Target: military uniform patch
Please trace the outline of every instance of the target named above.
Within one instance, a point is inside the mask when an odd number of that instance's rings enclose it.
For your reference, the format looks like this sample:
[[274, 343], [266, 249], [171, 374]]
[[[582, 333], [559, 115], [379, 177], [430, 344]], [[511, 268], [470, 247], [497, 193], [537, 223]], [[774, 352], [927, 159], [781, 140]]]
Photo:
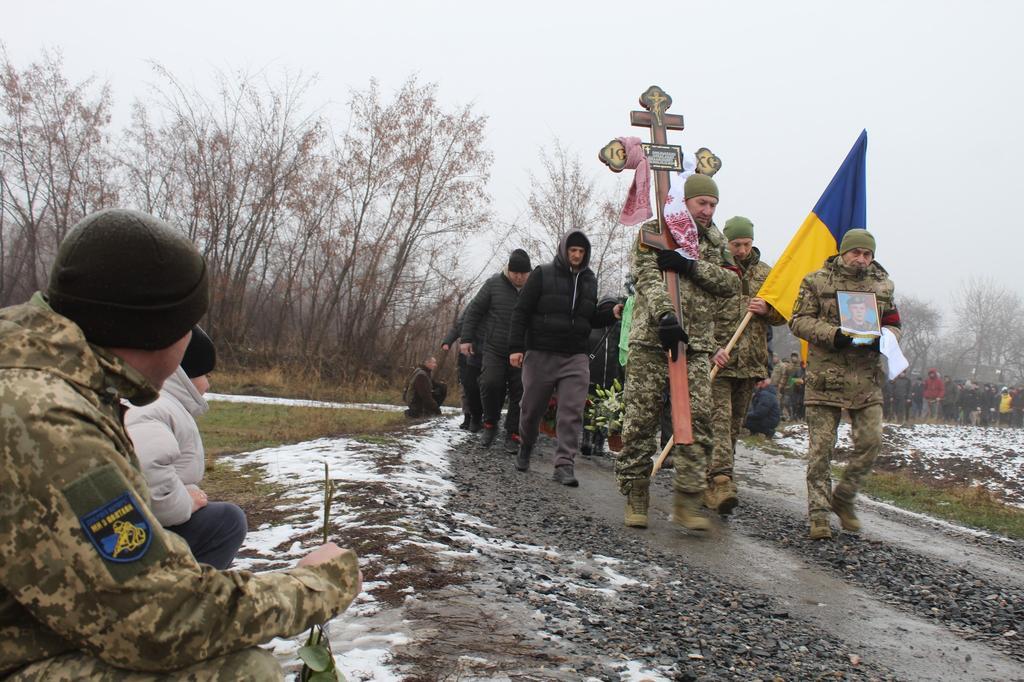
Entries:
[[97, 551], [107, 572], [118, 582], [124, 582], [142, 573], [167, 555], [167, 548], [162, 529], [142, 504], [138, 495], [113, 464], [105, 464], [93, 470], [65, 487], [63, 492], [79, 522], [84, 535]]
[[92, 543], [106, 560], [121, 563], [133, 562], [144, 556], [150, 545], [153, 534], [151, 526], [145, 516], [141, 513], [139, 505], [134, 496], [127, 491], [114, 499], [80, 518], [83, 530]]

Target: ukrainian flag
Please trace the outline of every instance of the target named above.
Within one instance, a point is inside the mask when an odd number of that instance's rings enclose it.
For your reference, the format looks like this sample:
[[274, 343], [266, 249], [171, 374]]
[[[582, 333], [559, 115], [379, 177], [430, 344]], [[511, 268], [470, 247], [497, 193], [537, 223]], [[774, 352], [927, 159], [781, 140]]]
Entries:
[[808, 273], [820, 269], [827, 258], [836, 254], [846, 232], [851, 229], [866, 228], [866, 193], [865, 170], [867, 134], [864, 129], [839, 169], [814, 207], [784, 251], [761, 287], [758, 295], [789, 320], [791, 316], [802, 280]]

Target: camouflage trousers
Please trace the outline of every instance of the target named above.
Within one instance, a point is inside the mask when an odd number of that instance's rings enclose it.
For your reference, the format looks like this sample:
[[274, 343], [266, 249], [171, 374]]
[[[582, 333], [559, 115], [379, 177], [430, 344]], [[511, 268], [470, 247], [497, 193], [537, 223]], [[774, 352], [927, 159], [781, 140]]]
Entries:
[[[811, 517], [829, 514], [831, 509], [831, 464], [842, 410], [838, 407], [819, 405], [806, 405], [806, 413], [809, 435], [808, 465], [807, 470], [808, 510]], [[873, 405], [859, 409], [849, 409], [852, 425], [853, 454], [846, 465], [841, 482], [852, 488], [854, 492], [858, 491], [864, 477], [868, 474], [880, 449], [882, 428], [882, 405]]]
[[712, 426], [714, 440], [711, 461], [708, 472], [709, 480], [716, 475], [722, 474], [732, 477], [733, 472], [735, 448], [740, 429], [749, 407], [757, 379], [751, 378], [717, 377], [712, 384], [713, 407]]
[[262, 649], [254, 647], [216, 658], [170, 673], [135, 672], [113, 667], [94, 657], [80, 652], [68, 653], [34, 663], [6, 678], [6, 682], [72, 682], [76, 681], [97, 682], [237, 682], [241, 680], [257, 682], [278, 682], [284, 678], [282, 669], [272, 654]]
[[[653, 457], [659, 453], [658, 440], [663, 389], [667, 379], [666, 354], [662, 350], [631, 346], [624, 389], [623, 448], [616, 459], [615, 467], [619, 490], [624, 495], [628, 494], [633, 481], [650, 478], [653, 467]], [[689, 493], [700, 492], [705, 488], [706, 472], [712, 449], [710, 359], [709, 353], [687, 352], [687, 360], [694, 444], [674, 446], [671, 453], [675, 469], [673, 485], [677, 491]]]

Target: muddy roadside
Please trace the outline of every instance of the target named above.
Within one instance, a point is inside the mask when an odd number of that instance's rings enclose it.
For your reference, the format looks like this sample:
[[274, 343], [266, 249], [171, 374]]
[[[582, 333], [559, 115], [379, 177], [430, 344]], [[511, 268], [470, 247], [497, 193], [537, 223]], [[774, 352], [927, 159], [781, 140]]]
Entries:
[[[680, 531], [668, 521], [671, 496], [665, 475], [658, 483], [650, 529], [638, 531], [621, 526], [622, 499], [616, 492], [610, 459], [579, 462], [580, 489], [567, 489], [550, 481], [550, 459], [540, 458], [527, 476], [513, 471], [510, 457], [496, 448], [486, 452], [465, 440], [454, 444], [449, 455], [457, 506], [490, 525], [486, 536], [552, 550], [559, 559], [489, 558], [478, 568], [488, 578], [467, 585], [466, 590], [490, 592], [476, 618], [506, 624], [504, 634], [476, 652], [456, 629], [434, 633], [437, 652], [464, 650], [458, 664], [465, 670], [467, 655], [494, 667], [482, 676], [542, 675], [523, 679], [579, 679], [624, 674], [624, 664], [676, 679], [851, 677], [855, 678], [938, 679], [954, 674], [961, 679], [1024, 679], [1015, 628], [1021, 619], [1019, 564], [1012, 558], [974, 545], [972, 561], [960, 560], [963, 541], [954, 534], [891, 518], [877, 524], [873, 510], [864, 517], [869, 529], [862, 538], [845, 535], [823, 547], [803, 540], [802, 492], [793, 486], [795, 463], [749, 451], [740, 453], [747, 502], [730, 521], [718, 521], [706, 538]], [[536, 644], [539, 636], [547, 661], [505, 655], [499, 665], [494, 661], [494, 641]], [[614, 565], [623, 582], [599, 599], [592, 596], [610, 588], [587, 562], [596, 556]], [[416, 647], [398, 647], [397, 661], [408, 655], [409, 671], [433, 649], [431, 642], [419, 642]], [[429, 620], [431, 595], [423, 595], [416, 607]]]

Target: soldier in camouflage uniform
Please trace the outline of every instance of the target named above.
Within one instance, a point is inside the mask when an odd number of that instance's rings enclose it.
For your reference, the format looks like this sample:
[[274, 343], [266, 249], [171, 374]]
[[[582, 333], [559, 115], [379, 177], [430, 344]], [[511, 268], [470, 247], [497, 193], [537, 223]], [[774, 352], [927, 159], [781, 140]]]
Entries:
[[290, 637], [343, 611], [360, 590], [361, 580], [356, 555], [329, 542], [305, 557], [291, 570], [258, 574], [242, 571], [221, 571], [196, 562], [183, 538], [164, 530], [149, 509], [150, 492], [122, 420], [122, 399], [140, 406], [157, 399], [159, 387], [180, 363], [193, 326], [206, 311], [208, 296], [206, 266], [196, 249], [181, 233], [156, 218], [139, 212], [111, 209], [85, 217], [65, 238], [58, 253], [46, 295], [38, 293], [27, 303], [0, 310], [0, 493], [0, 677], [12, 680], [279, 680], [283, 672], [271, 655], [255, 646], [278, 636]]
[[[830, 510], [836, 513], [844, 530], [857, 533], [861, 525], [854, 512], [854, 499], [864, 477], [870, 470], [880, 448], [882, 427], [882, 383], [885, 379], [880, 356], [878, 339], [862, 345], [841, 331], [837, 291], [871, 292], [876, 296], [878, 320], [900, 338], [900, 318], [894, 299], [894, 287], [884, 268], [874, 260], [875, 240], [866, 230], [848, 230], [842, 241], [839, 255], [828, 259], [823, 268], [806, 276], [802, 283], [790, 323], [793, 334], [808, 342], [809, 352], [805, 386], [806, 417], [809, 431], [809, 447], [807, 477], [810, 536], [815, 539], [831, 538]], [[841, 414], [845, 407], [851, 417], [854, 451], [840, 482], [833, 491], [831, 485], [830, 466]]]
[[[687, 206], [699, 229], [699, 260], [689, 260], [674, 251], [655, 252], [636, 241], [632, 256], [632, 270], [636, 291], [629, 337], [629, 354], [624, 391], [623, 449], [616, 461], [616, 473], [620, 492], [626, 496], [625, 525], [646, 528], [652, 458], [656, 451], [663, 389], [667, 375], [665, 350], [675, 349], [678, 341], [689, 342], [686, 350], [694, 441], [692, 445], [675, 445], [672, 453], [675, 469], [674, 521], [688, 529], [706, 529], [709, 521], [698, 513], [712, 447], [710, 367], [712, 354], [718, 349], [714, 335], [714, 317], [718, 298], [734, 296], [739, 290], [739, 278], [724, 266], [731, 265], [723, 236], [711, 220], [718, 202], [718, 189], [712, 178], [696, 174], [687, 178], [684, 188]], [[663, 282], [662, 269], [680, 274], [679, 287], [683, 320], [677, 320]], [[644, 229], [657, 229], [657, 222], [644, 225]]]
[[727, 221], [723, 230], [731, 256], [740, 274], [740, 291], [736, 296], [724, 300], [718, 309], [715, 324], [715, 335], [718, 346], [726, 346], [746, 313], [750, 311], [754, 315], [731, 352], [729, 361], [718, 373], [712, 384], [714, 445], [708, 475], [708, 486], [705, 496], [705, 506], [722, 514], [730, 514], [739, 501], [733, 474], [734, 453], [739, 431], [747, 412], [756, 382], [768, 376], [768, 327], [784, 324], [786, 319], [756, 294], [772, 269], [760, 260], [760, 252], [753, 244], [753, 223], [745, 217], [737, 216]]

